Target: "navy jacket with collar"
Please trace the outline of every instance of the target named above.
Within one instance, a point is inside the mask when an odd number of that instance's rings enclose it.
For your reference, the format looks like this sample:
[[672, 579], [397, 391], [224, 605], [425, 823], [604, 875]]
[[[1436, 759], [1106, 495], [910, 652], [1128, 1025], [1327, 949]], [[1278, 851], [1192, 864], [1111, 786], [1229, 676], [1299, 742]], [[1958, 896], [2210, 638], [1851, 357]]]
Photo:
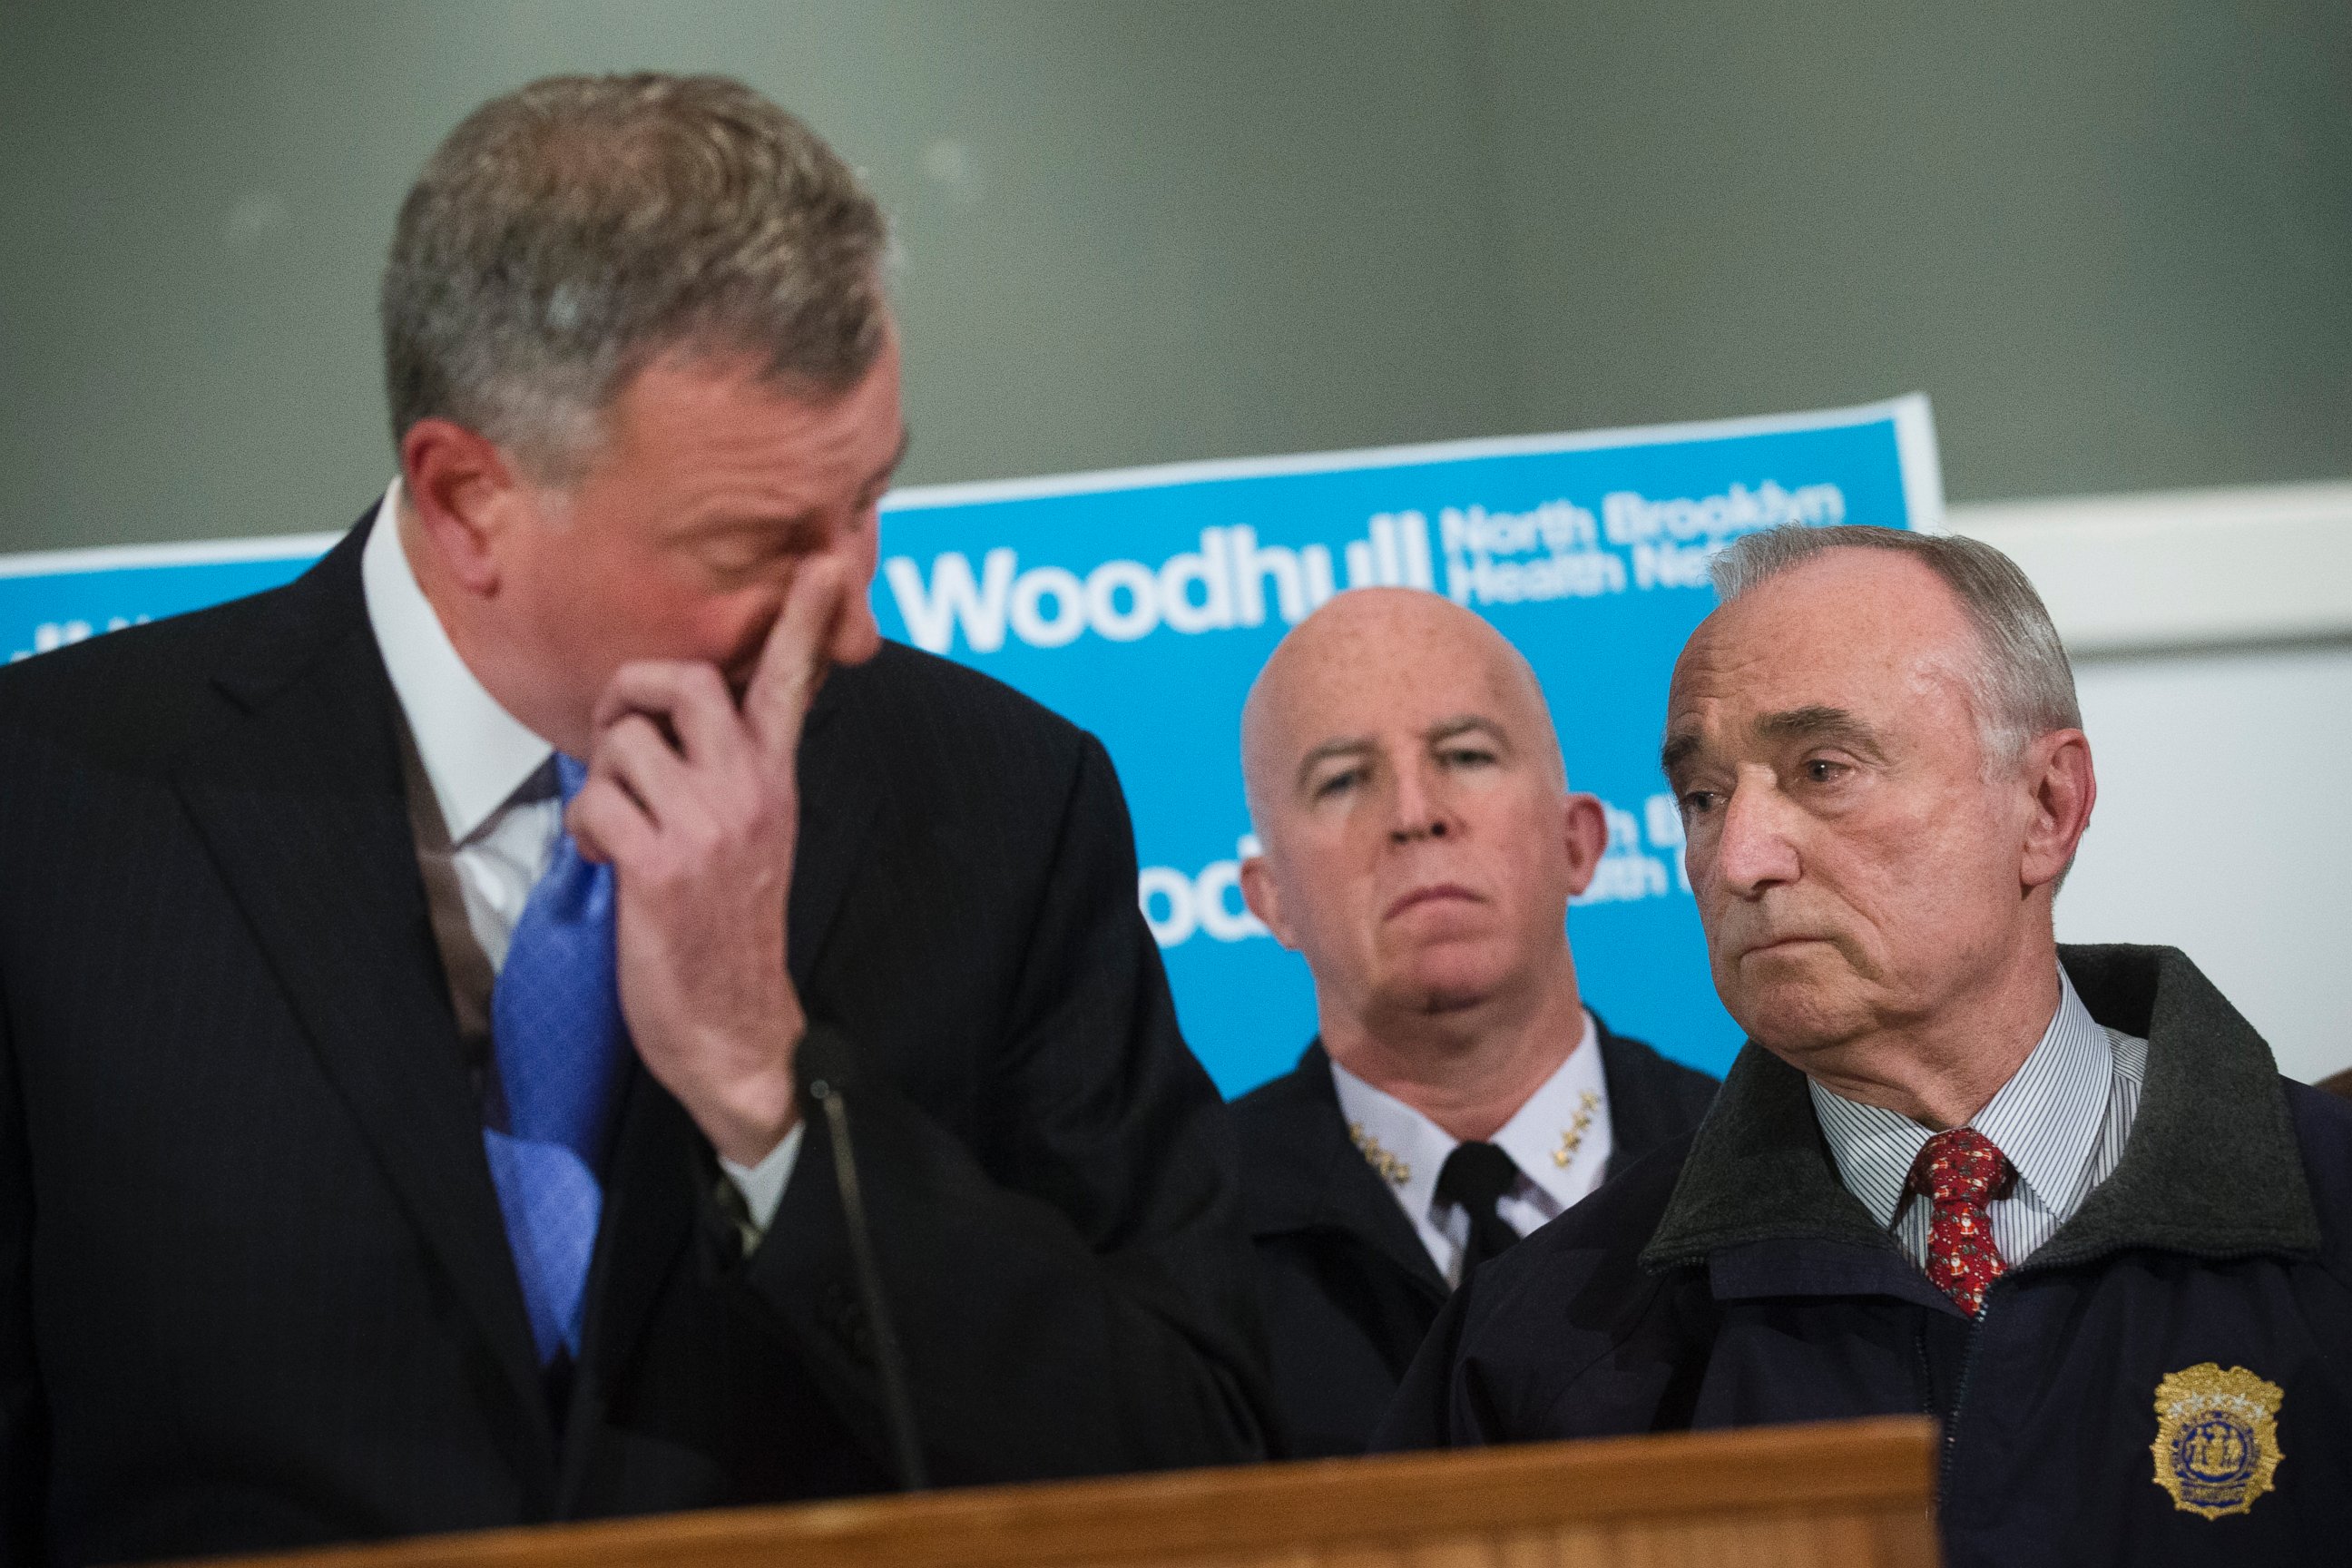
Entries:
[[[2062, 948], [2062, 960], [2095, 1019], [2148, 1039], [2147, 1079], [2119, 1166], [2051, 1240], [1995, 1283], [1975, 1321], [1950, 1304], [1840, 1183], [1799, 1073], [1751, 1045], [1735, 1063], [1715, 1110], [1693, 1137], [1663, 1149], [1478, 1274], [1433, 1330], [1373, 1446], [1407, 1448], [1930, 1412], [1945, 1425], [1939, 1519], [1949, 1563], [2195, 1563], [2339, 1561], [2352, 1541], [2352, 1106], [2280, 1078], [2261, 1038], [2180, 952], [2161, 947]], [[2176, 1373], [2219, 1377], [2256, 1392], [2237, 1435], [2189, 1458], [2209, 1465], [2261, 1455], [2256, 1416], [2272, 1419], [2270, 1487], [2220, 1487], [2250, 1506], [2212, 1518], [2179, 1508], [2160, 1477], [2181, 1480], [2181, 1453], [2157, 1411], [2158, 1388]]]
[[[1244, 1096], [1234, 1105], [1243, 1153], [1245, 1211], [1255, 1248], [1257, 1279], [1271, 1343], [1283, 1451], [1295, 1458], [1360, 1452], [1450, 1291], [1406, 1215], [1351, 1142], [1333, 1082], [1328, 1057], [1317, 1040], [1292, 1071]], [[1613, 1034], [1595, 1017], [1612, 1131], [1611, 1173], [1696, 1126], [1716, 1094], [1717, 1079], [1668, 1060], [1641, 1041]]]

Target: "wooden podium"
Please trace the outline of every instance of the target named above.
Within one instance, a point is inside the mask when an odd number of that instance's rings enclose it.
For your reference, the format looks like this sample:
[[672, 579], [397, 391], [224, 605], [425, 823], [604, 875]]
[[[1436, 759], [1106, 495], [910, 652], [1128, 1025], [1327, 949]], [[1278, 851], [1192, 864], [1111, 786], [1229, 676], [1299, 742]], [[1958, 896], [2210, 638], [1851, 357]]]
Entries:
[[1076, 1483], [1008, 1487], [452, 1536], [246, 1561], [247, 1568], [1792, 1568], [1935, 1564], [1937, 1556], [1929, 1509], [1936, 1461], [1935, 1428], [1925, 1417], [1890, 1419], [1207, 1470]]

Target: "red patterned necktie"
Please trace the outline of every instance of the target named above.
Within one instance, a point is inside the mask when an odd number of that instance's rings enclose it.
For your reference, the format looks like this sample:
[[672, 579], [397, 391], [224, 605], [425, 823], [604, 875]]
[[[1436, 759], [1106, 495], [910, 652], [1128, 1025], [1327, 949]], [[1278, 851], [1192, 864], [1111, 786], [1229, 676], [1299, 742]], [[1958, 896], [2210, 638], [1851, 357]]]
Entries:
[[2007, 1268], [1994, 1240], [1987, 1205], [1990, 1198], [2005, 1189], [2013, 1173], [2010, 1162], [1991, 1142], [1975, 1129], [1960, 1127], [1934, 1135], [1922, 1149], [1912, 1171], [1912, 1190], [1928, 1197], [1933, 1204], [1926, 1269], [1931, 1280], [1972, 1318], [1981, 1310], [1986, 1290]]

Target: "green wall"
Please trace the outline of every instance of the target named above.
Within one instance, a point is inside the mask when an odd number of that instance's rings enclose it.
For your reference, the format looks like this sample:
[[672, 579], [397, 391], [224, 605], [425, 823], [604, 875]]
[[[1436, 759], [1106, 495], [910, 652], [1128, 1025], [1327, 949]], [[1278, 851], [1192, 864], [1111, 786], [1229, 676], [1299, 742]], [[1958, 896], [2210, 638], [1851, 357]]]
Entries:
[[373, 281], [397, 200], [435, 141], [478, 100], [547, 70], [655, 67], [737, 73], [809, 118], [866, 172], [899, 225], [915, 482], [1778, 410], [1927, 390], [1936, 399], [1951, 494], [1970, 499], [2337, 476], [2352, 470], [2352, 9], [2327, 3], [1874, 6], [1837, 0], [1754, 6], [919, 0], [763, 5], [749, 0], [111, 4], [0, 2], [0, 550], [321, 530], [352, 519], [389, 473], [373, 324]]

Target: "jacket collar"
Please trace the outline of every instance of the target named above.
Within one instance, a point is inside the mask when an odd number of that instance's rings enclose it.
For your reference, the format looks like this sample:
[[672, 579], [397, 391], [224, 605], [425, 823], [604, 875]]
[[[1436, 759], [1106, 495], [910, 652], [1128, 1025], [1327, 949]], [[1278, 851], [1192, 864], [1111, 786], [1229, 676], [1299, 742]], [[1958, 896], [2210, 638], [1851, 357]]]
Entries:
[[[2213, 1258], [2316, 1251], [2320, 1234], [2276, 1067], [2261, 1038], [2179, 951], [2158, 947], [2061, 947], [2060, 959], [2095, 1020], [2149, 1040], [2148, 1071], [2133, 1130], [2117, 1170], [2020, 1270], [2067, 1268], [2135, 1247]], [[1841, 1183], [1814, 1117], [1802, 1075], [1750, 1042], [1736, 1059], [1715, 1107], [1697, 1131], [1662, 1219], [1641, 1259], [1653, 1271], [1714, 1262], [1720, 1289], [1749, 1277], [1760, 1245], [1803, 1242], [1803, 1280], [1777, 1281], [1801, 1293], [1847, 1289], [1865, 1282], [1913, 1296], [1900, 1274], [1917, 1275], [1890, 1237]]]
[[1349, 1139], [1333, 1082], [1328, 1056], [1318, 1039], [1309, 1045], [1293, 1071], [1261, 1089], [1255, 1120], [1262, 1118], [1265, 1135], [1253, 1137], [1245, 1127], [1250, 1168], [1245, 1215], [1253, 1237], [1315, 1231], [1343, 1233], [1367, 1244], [1440, 1301], [1449, 1290], [1402, 1210]]
[[2063, 948], [2062, 960], [2095, 1020], [2149, 1041], [2147, 1074], [2133, 1130], [2116, 1171], [2028, 1263], [2036, 1269], [2080, 1263], [2128, 1248], [2149, 1248], [2217, 1258], [2263, 1254], [2309, 1255], [2319, 1250], [2322, 1237], [2287, 1100], [2273, 1058], [2256, 1031], [2179, 951], [2168, 947], [2111, 945]]
[[1804, 1077], [1752, 1042], [1745, 1045], [1728, 1070], [1715, 1106], [1698, 1128], [1660, 1223], [1641, 1257], [1645, 1268], [1659, 1270], [1703, 1263], [1715, 1252], [1752, 1244], [1807, 1240], [1903, 1257], [1890, 1236], [1842, 1184], [1814, 1117]]

